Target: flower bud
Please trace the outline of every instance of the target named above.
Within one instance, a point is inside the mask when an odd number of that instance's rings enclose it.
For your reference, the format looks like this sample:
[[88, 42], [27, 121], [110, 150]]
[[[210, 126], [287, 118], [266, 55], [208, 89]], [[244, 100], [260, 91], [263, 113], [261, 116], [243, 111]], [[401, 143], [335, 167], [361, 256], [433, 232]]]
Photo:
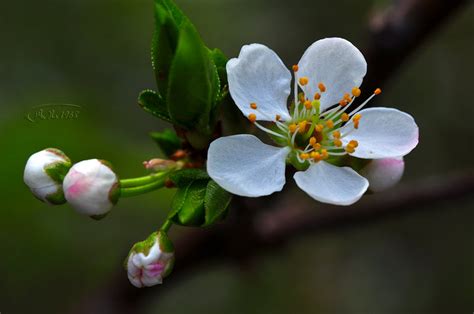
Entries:
[[374, 192], [380, 192], [388, 189], [392, 187], [398, 183], [401, 179], [404, 171], [404, 161], [402, 157], [394, 158], [378, 159], [370, 161], [360, 172], [369, 182], [369, 188]]
[[37, 198], [46, 203], [58, 205], [66, 202], [62, 187], [62, 181], [71, 166], [71, 161], [62, 151], [53, 148], [49, 148], [33, 154], [27, 161], [24, 171], [24, 181], [31, 191]]
[[66, 200], [74, 207], [77, 212], [96, 218], [101, 218], [106, 215], [117, 202], [120, 195], [120, 183], [118, 177], [113, 171], [109, 163], [96, 159], [92, 159], [79, 162], [71, 167], [64, 180], [63, 187]]
[[162, 283], [163, 278], [167, 276], [171, 272], [174, 262], [174, 250], [173, 246], [165, 232], [160, 231], [152, 234], [144, 241], [135, 244], [129, 254], [125, 263], [129, 280], [134, 286], [139, 288], [146, 287], [150, 287]]

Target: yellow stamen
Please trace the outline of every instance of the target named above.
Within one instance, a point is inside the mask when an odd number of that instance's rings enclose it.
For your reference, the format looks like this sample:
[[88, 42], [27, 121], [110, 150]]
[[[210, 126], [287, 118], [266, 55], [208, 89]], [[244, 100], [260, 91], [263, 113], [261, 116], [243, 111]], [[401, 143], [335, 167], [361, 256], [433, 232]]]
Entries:
[[343, 113], [341, 116], [341, 120], [344, 122], [347, 122], [349, 119], [349, 115], [347, 113]]
[[256, 114], [252, 113], [248, 115], [248, 120], [249, 118], [250, 122], [254, 123], [255, 122], [257, 117], [256, 118]]
[[334, 138], [334, 142], [333, 140], [335, 146], [337, 147], [341, 147], [342, 146], [342, 142], [341, 140], [336, 138], [335, 140]]
[[326, 126], [331, 129], [334, 128], [334, 124], [333, 120], [329, 120], [327, 121], [326, 122]]
[[318, 85], [319, 90], [323, 93], [326, 91], [326, 87], [325, 86], [321, 81]]
[[309, 144], [313, 146], [314, 145], [317, 143], [317, 139], [315, 137], [311, 137], [309, 141]]
[[315, 151], [311, 152], [310, 156], [313, 160], [317, 161], [320, 161], [321, 160], [321, 156], [319, 152], [313, 152]]
[[314, 149], [316, 150], [320, 150], [321, 148], [321, 144], [317, 143], [316, 142], [313, 146]]
[[349, 144], [345, 147], [345, 151], [348, 153], [353, 153], [355, 152], [355, 148]]
[[298, 124], [299, 128], [299, 133], [301, 133], [301, 134], [305, 132], [306, 132], [307, 122], [305, 119], [304, 121], [303, 121]]
[[358, 87], [354, 87], [353, 89], [352, 87], [352, 95], [355, 97], [359, 97], [361, 95], [361, 91]]
[[326, 149], [322, 149], [321, 151], [321, 155], [322, 159], [326, 159], [330, 156], [329, 155]]
[[356, 116], [355, 114], [353, 118], [354, 128], [357, 129], [358, 129], [359, 125], [359, 122], [362, 116], [360, 115], [362, 114], [356, 114]]
[[294, 133], [296, 131], [297, 127], [297, 125], [295, 124], [291, 124], [290, 123], [289, 128], [290, 133]]
[[352, 147], [357, 148], [359, 144], [358, 145], [358, 141], [354, 140], [351, 140], [348, 145], [351, 145]]
[[299, 66], [297, 65], [293, 65], [292, 68], [293, 71], [296, 72], [299, 70]]
[[321, 98], [321, 94], [317, 93], [315, 93], [314, 98], [315, 100], [319, 100]]
[[351, 97], [349, 93], [345, 93], [343, 97], [343, 99], [347, 101], [348, 102], [352, 101], [351, 100]]
[[310, 157], [309, 154], [305, 153], [301, 153], [300, 156], [301, 159], [306, 160]]
[[250, 106], [252, 109], [257, 109], [257, 104], [255, 103], [251, 103]]
[[334, 138], [338, 139], [342, 136], [341, 135], [340, 131], [334, 131], [332, 134]]
[[300, 85], [304, 86], [308, 84], [309, 80], [307, 77], [301, 77], [299, 80]]
[[322, 132], [324, 128], [324, 125], [320, 124], [318, 124], [315, 126], [315, 130], [318, 132]]
[[339, 102], [339, 105], [342, 107], [346, 106], [348, 103], [349, 102], [345, 99], [341, 99]]
[[309, 110], [312, 108], [312, 105], [310, 101], [308, 100], [307, 99], [304, 103], [305, 108]]
[[281, 116], [277, 114], [275, 118], [277, 120], [275, 121], [280, 121], [281, 117]]
[[382, 92], [380, 88], [377, 88], [374, 92], [375, 95], [378, 95]]

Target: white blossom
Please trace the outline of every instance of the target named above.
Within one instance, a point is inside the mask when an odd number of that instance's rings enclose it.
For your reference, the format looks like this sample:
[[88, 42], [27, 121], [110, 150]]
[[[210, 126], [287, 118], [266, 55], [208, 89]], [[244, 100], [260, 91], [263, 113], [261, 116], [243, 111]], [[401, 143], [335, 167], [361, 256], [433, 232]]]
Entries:
[[386, 190], [392, 187], [398, 183], [401, 179], [403, 175], [404, 171], [405, 165], [403, 158], [399, 157], [400, 158], [392, 158], [376, 159], [369, 162], [360, 172], [369, 182], [369, 188], [374, 192], [381, 192]]
[[[366, 73], [367, 64], [361, 52], [348, 41], [340, 38], [326, 38], [313, 43], [306, 51], [298, 64], [294, 66], [293, 100], [289, 111], [287, 104], [291, 91], [292, 75], [274, 51], [263, 45], [253, 44], [244, 46], [238, 58], [231, 59], [227, 64], [227, 70], [230, 94], [240, 110], [255, 126], [267, 133], [274, 139], [278, 147], [266, 145], [253, 135], [237, 135], [220, 138], [211, 143], [208, 153], [207, 169], [210, 176], [225, 189], [234, 194], [251, 197], [268, 195], [281, 190], [285, 183], [285, 166], [289, 161], [300, 170], [293, 175], [297, 185], [309, 195], [318, 201], [340, 205], [349, 205], [359, 200], [369, 187], [369, 181], [349, 167], [339, 167], [337, 161], [346, 155], [364, 159], [380, 159], [401, 157], [413, 150], [418, 143], [418, 128], [414, 120], [409, 114], [390, 108], [363, 108], [371, 99], [381, 93], [377, 88], [368, 99], [355, 106], [355, 101], [361, 94], [360, 86]], [[272, 124], [266, 127], [258, 120]]]

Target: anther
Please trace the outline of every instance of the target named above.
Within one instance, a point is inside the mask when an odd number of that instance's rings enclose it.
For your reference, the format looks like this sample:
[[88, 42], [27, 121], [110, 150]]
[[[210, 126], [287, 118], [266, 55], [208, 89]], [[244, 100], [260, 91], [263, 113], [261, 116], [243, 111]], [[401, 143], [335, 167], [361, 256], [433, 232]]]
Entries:
[[330, 156], [329, 155], [326, 149], [322, 149], [321, 151], [321, 155], [322, 159], [326, 159]]
[[251, 103], [250, 106], [252, 109], [257, 109], [257, 104], [255, 103]]
[[309, 154], [305, 153], [301, 153], [300, 156], [301, 159], [306, 160], [310, 157]]
[[290, 123], [289, 128], [290, 133], [294, 133], [296, 131], [297, 127], [297, 125], [295, 124], [291, 124]]
[[249, 121], [253, 123], [256, 122], [256, 114], [252, 113], [248, 115], [248, 119], [251, 120]]
[[321, 144], [317, 143], [316, 142], [313, 146], [314, 149], [316, 150], [320, 150], [321, 148]]
[[327, 121], [326, 122], [326, 126], [331, 129], [334, 128], [334, 124], [333, 120], [329, 120]]
[[375, 95], [378, 95], [382, 92], [380, 88], [377, 88], [374, 92]]
[[341, 116], [341, 120], [344, 122], [347, 122], [349, 119], [349, 115], [347, 113], [343, 113]]
[[341, 99], [339, 102], [339, 105], [342, 107], [346, 106], [348, 103], [349, 102], [345, 99]]
[[348, 153], [353, 153], [355, 152], [355, 148], [349, 144], [345, 147], [345, 151]]
[[317, 143], [317, 139], [315, 137], [311, 137], [309, 140], [309, 144], [313, 146], [314, 145]]
[[307, 77], [301, 77], [299, 80], [300, 85], [304, 86], [308, 84], [309, 80]]
[[326, 87], [325, 86], [321, 81], [318, 85], [319, 90], [323, 93], [326, 91]]
[[324, 128], [324, 125], [320, 124], [318, 124], [315, 126], [315, 130], [318, 132], [322, 132]]
[[338, 139], [342, 136], [341, 135], [340, 131], [334, 131], [332, 134], [334, 138]]
[[351, 97], [349, 93], [345, 93], [343, 97], [343, 99], [347, 101], [348, 102], [352, 101], [351, 100]]
[[351, 147], [357, 148], [359, 144], [358, 145], [358, 141], [354, 140], [351, 140], [348, 145], [353, 146]]
[[308, 100], [307, 99], [304, 103], [305, 108], [309, 110], [312, 108], [312, 105], [310, 101]]
[[315, 100], [319, 100], [321, 98], [321, 94], [319, 93], [315, 93], [314, 98]]
[[277, 114], [275, 117], [276, 122], [277, 121], [280, 121], [281, 117], [281, 116]]
[[357, 129], [358, 129], [360, 120], [362, 116], [360, 115], [362, 114], [356, 114], [356, 116], [355, 114], [353, 118], [354, 128]]
[[299, 129], [298, 127], [299, 134], [300, 132], [301, 134], [306, 132], [307, 122], [306, 120], [303, 121], [298, 124]]
[[354, 87], [353, 89], [352, 87], [352, 95], [355, 97], [359, 97], [361, 95], [361, 91], [358, 87]]
[[297, 65], [293, 65], [292, 68], [293, 72], [297, 72], [299, 70], [299, 66]]
[[334, 142], [333, 140], [335, 146], [337, 147], [341, 147], [342, 145], [342, 141], [340, 139], [336, 138], [335, 140], [334, 138]]
[[315, 151], [311, 152], [310, 156], [313, 160], [317, 161], [320, 161], [321, 160], [321, 156], [319, 152], [313, 152]]

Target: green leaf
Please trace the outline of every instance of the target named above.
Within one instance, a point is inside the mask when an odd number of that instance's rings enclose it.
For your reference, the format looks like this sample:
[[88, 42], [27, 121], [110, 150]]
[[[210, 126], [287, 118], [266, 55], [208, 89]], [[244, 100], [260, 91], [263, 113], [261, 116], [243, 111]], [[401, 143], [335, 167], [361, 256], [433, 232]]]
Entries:
[[169, 217], [174, 223], [187, 226], [199, 226], [203, 224], [205, 215], [204, 199], [206, 194], [207, 186], [207, 181], [202, 180], [191, 181], [185, 188], [179, 188], [172, 202], [172, 211], [169, 216]]
[[[212, 50], [210, 50], [210, 55], [215, 65], [217, 70], [221, 88], [223, 88], [228, 84], [227, 80], [227, 76], [226, 65], [228, 61], [228, 59], [220, 49], [216, 48]], [[223, 95], [226, 91], [222, 90], [221, 89], [220, 94], [221, 99]]]
[[205, 222], [202, 226], [209, 226], [223, 219], [226, 215], [228, 206], [232, 198], [232, 194], [223, 189], [214, 181], [210, 180], [207, 185], [206, 194], [204, 199], [205, 207]]
[[171, 120], [165, 103], [159, 94], [151, 90], [143, 90], [139, 95], [138, 99], [138, 103], [145, 111], [150, 113], [153, 115], [166, 121], [171, 122]]
[[181, 11], [170, 1], [160, 0], [155, 0], [155, 28], [152, 41], [151, 58], [159, 93], [165, 101], [167, 92], [169, 72], [175, 52], [177, 47], [179, 34], [179, 28], [185, 18]]
[[197, 130], [204, 134], [210, 134], [212, 131], [209, 121], [211, 111], [218, 99], [220, 86], [217, 69], [210, 55], [208, 50], [204, 45], [199, 35], [193, 25], [188, 21], [184, 21], [179, 31], [179, 39], [175, 55], [170, 70], [168, 81], [168, 93], [166, 97], [169, 112], [173, 122], [186, 129], [191, 130]]
[[204, 180], [208, 181], [210, 178], [207, 173], [207, 172], [201, 169], [185, 169], [171, 173], [169, 179], [178, 187], [182, 187], [186, 186], [195, 181]]
[[181, 139], [177, 136], [175, 132], [167, 129], [162, 132], [154, 132], [150, 133], [150, 135], [154, 141], [155, 141], [163, 153], [168, 157], [170, 156], [179, 149], [181, 148]]

